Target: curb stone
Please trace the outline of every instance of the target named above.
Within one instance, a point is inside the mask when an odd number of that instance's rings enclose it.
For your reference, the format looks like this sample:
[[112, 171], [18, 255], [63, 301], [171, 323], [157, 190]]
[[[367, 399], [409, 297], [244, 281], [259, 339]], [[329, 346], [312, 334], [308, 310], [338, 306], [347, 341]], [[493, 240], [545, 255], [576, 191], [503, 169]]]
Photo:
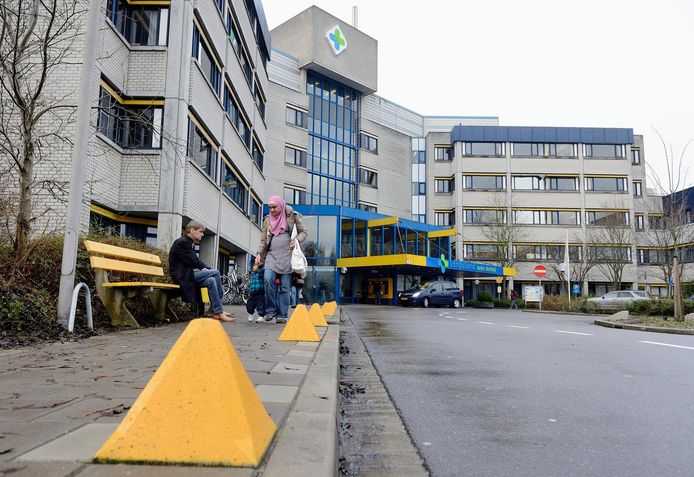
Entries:
[[605, 320], [595, 320], [593, 324], [610, 328], [621, 329], [652, 332], [675, 334], [690, 335], [694, 335], [694, 329], [670, 328], [665, 328], [648, 326], [627, 324], [623, 323], [617, 323]]

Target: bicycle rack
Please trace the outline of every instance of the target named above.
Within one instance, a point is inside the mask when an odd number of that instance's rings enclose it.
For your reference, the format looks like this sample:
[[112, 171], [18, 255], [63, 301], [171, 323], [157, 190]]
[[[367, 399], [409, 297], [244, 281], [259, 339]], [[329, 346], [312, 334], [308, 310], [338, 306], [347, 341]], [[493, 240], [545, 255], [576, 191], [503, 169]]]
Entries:
[[73, 291], [70, 312], [68, 324], [68, 331], [72, 332], [74, 328], [74, 323], [78, 298], [80, 289], [83, 288], [86, 290], [86, 299], [87, 321], [89, 328], [93, 331], [93, 322], [91, 300], [91, 295], [89, 287], [83, 282], [79, 282], [75, 287]]

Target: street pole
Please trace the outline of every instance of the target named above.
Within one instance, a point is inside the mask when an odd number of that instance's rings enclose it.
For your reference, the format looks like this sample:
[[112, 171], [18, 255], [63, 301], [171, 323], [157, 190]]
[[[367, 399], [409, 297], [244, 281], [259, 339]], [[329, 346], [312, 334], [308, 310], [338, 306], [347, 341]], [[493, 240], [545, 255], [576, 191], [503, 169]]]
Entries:
[[76, 127], [72, 159], [70, 187], [65, 230], [59, 294], [58, 301], [58, 322], [67, 328], [73, 289], [75, 281], [76, 258], [81, 221], [85, 164], [90, 133], [90, 119], [92, 84], [95, 71], [97, 48], [98, 23], [100, 16], [101, 0], [90, 0], [85, 36]]

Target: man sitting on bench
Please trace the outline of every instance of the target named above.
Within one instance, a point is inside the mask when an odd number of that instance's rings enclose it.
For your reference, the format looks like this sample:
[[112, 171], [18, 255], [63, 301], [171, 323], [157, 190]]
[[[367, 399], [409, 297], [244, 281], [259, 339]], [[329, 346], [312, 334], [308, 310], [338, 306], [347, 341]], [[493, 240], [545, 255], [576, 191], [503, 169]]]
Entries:
[[224, 311], [221, 300], [223, 292], [219, 270], [212, 269], [199, 259], [193, 248], [195, 241], [201, 240], [204, 235], [205, 227], [192, 219], [186, 226], [186, 233], [172, 244], [169, 254], [169, 267], [173, 282], [181, 286], [181, 293], [184, 301], [190, 303], [196, 303], [197, 288], [207, 287], [214, 319], [225, 322], [234, 322], [235, 318], [230, 314]]

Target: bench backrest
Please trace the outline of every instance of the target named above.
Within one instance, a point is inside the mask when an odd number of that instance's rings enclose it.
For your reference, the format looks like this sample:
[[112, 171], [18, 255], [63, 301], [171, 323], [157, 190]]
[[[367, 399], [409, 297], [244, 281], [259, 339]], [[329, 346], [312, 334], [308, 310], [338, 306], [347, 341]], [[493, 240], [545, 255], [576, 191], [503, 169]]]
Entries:
[[115, 271], [155, 276], [163, 276], [164, 272], [161, 266], [161, 260], [158, 255], [152, 254], [92, 241], [85, 240], [84, 244], [90, 256], [90, 261], [92, 268], [111, 271]]

